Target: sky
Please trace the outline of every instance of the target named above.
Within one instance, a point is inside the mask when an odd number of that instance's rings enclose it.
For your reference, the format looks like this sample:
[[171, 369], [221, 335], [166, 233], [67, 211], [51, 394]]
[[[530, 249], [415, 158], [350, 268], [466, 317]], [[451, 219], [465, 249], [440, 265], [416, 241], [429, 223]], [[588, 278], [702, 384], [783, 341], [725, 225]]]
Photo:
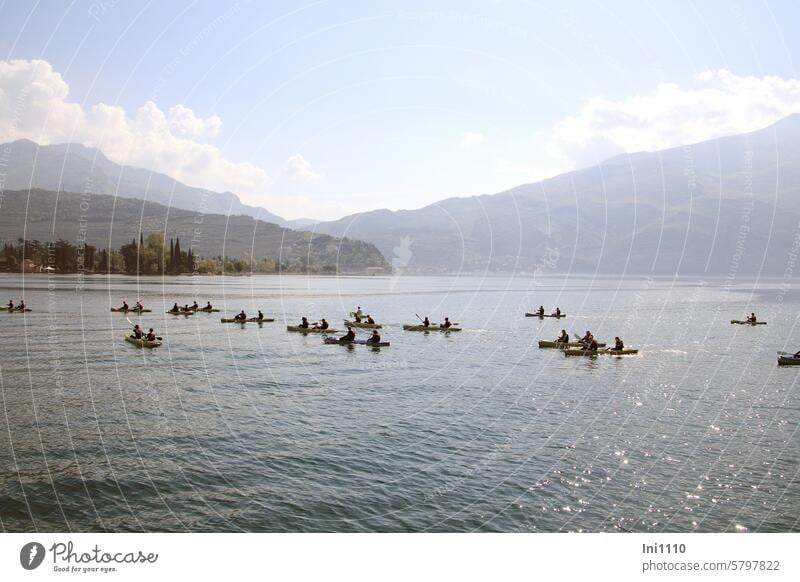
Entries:
[[373, 208], [418, 208], [445, 198], [493, 193], [595, 163], [622, 152], [660, 149], [764, 127], [800, 109], [799, 37], [800, 5], [792, 2], [497, 1], [330, 1], [136, 2], [104, 0], [65, 2], [0, 1], [0, 142], [26, 138], [42, 143], [77, 142], [101, 148], [112, 160], [161, 172], [194, 186], [235, 192], [244, 202], [264, 207], [286, 218], [332, 219]]

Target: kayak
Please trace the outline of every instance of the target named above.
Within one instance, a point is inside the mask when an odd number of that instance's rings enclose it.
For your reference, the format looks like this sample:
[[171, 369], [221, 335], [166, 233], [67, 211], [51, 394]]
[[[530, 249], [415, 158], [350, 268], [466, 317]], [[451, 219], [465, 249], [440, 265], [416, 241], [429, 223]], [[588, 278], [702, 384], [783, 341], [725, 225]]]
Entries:
[[162, 342], [159, 340], [150, 341], [145, 339], [139, 339], [135, 338], [132, 334], [125, 334], [125, 341], [140, 347], [153, 348], [157, 347], [162, 345]]
[[383, 325], [375, 323], [373, 324], [365, 322], [357, 322], [350, 320], [344, 320], [344, 324], [351, 327], [373, 329], [381, 329]]
[[550, 318], [563, 318], [567, 315], [563, 313], [558, 315], [554, 314], [549, 314], [529, 313], [525, 313], [525, 317], [529, 317]]
[[753, 322], [744, 320], [731, 320], [730, 324], [751, 325], [765, 325], [768, 323], [764, 321], [757, 321]]
[[24, 311], [25, 312], [30, 312], [33, 310], [30, 308], [24, 308], [24, 310], [16, 307], [10, 310], [9, 310], [7, 306], [2, 309], [10, 313], [19, 313]]
[[787, 366], [800, 365], [800, 358], [792, 356], [778, 356], [778, 365], [783, 366]]
[[204, 308], [200, 308], [193, 311], [209, 313], [216, 312], [220, 312], [220, 309], [212, 308], [213, 309]]
[[183, 315], [187, 316], [192, 315], [196, 312], [191, 310], [187, 311], [173, 311], [171, 310], [166, 312], [167, 314], [178, 315]]
[[332, 328], [324, 329], [311, 327], [305, 328], [298, 326], [287, 325], [287, 331], [291, 332], [310, 333], [337, 333], [338, 331]]
[[274, 322], [274, 318], [265, 318], [259, 319], [256, 317], [251, 317], [253, 318], [248, 318], [244, 320], [238, 320], [234, 318], [221, 318], [221, 323], [241, 323], [254, 322], [258, 323], [269, 322]]
[[150, 312], [153, 310], [149, 309], [145, 309], [127, 308], [129, 309], [121, 308], [111, 308], [111, 312], [121, 312], [126, 313], [130, 312], [135, 313], [141, 313]]
[[406, 324], [402, 326], [405, 331], [419, 331], [426, 332], [430, 331], [453, 332], [460, 331], [463, 329], [458, 327], [452, 326], [448, 328], [444, 328], [437, 324], [432, 324], [427, 327], [419, 324], [413, 325]]
[[[583, 348], [585, 344], [578, 342], [570, 342], [566, 343], [551, 341], [540, 340], [538, 343], [540, 348], [559, 348], [563, 349], [568, 348]], [[606, 347], [606, 343], [599, 342], [597, 347]]]
[[390, 346], [390, 342], [383, 342], [373, 343], [363, 339], [358, 339], [350, 341], [343, 341], [336, 338], [324, 338], [324, 343], [330, 345], [338, 344], [339, 345], [365, 345], [369, 347], [386, 347]]
[[582, 356], [611, 355], [627, 355], [638, 354], [639, 349], [626, 348], [622, 350], [616, 350], [607, 348], [607, 349], [592, 350], [584, 349], [568, 349], [563, 352], [567, 356]]

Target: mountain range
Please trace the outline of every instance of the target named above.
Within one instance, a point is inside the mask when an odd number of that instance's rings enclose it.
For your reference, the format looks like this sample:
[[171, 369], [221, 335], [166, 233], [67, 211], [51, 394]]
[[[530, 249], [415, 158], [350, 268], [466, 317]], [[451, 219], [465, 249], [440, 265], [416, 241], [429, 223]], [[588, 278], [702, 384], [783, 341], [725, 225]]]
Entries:
[[195, 209], [201, 196], [209, 213], [244, 215], [284, 226], [309, 226], [314, 232], [370, 242], [397, 268], [411, 272], [549, 271], [553, 272], [720, 275], [783, 275], [789, 265], [792, 242], [800, 231], [800, 207], [797, 203], [800, 184], [800, 115], [792, 115], [769, 127], [757, 131], [659, 151], [620, 155], [599, 164], [496, 194], [446, 199], [418, 210], [378, 210], [351, 215], [335, 221], [292, 223], [261, 208], [246, 206], [235, 195], [192, 188], [163, 175], [113, 163], [97, 150], [74, 144], [43, 146], [21, 140], [4, 146], [10, 152], [5, 189], [34, 187], [55, 191], [82, 192], [90, 182], [95, 192], [160, 202], [174, 208]]

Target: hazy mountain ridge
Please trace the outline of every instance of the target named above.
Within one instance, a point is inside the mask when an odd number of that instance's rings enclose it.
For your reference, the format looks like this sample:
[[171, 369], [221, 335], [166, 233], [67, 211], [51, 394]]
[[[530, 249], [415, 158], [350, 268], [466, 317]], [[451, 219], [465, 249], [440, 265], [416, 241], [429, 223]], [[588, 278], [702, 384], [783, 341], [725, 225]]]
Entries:
[[339, 236], [344, 235], [373, 242], [390, 261], [401, 240], [410, 240], [410, 260], [403, 267], [411, 271], [428, 271], [540, 269], [560, 271], [727, 275], [734, 270], [737, 274], [783, 274], [788, 260], [788, 249], [800, 223], [797, 201], [800, 184], [800, 115], [793, 115], [759, 131], [651, 153], [645, 152], [618, 156], [599, 165], [563, 174], [537, 183], [523, 185], [498, 194], [444, 200], [418, 210], [365, 212], [315, 226], [315, 230]]
[[91, 195], [34, 189], [4, 192], [0, 209], [0, 230], [4, 241], [12, 242], [20, 238], [44, 241], [63, 239], [74, 244], [84, 237], [86, 242], [98, 248], [117, 248], [138, 238], [140, 234], [163, 233], [166, 238], [180, 238], [184, 251], [191, 247], [196, 256], [205, 257], [226, 256], [232, 258], [253, 257], [257, 259], [268, 257], [293, 266], [313, 271], [337, 269], [342, 272], [362, 272], [369, 267], [387, 268], [386, 260], [372, 244], [348, 239], [341, 239], [320, 233], [293, 230], [246, 216], [229, 216], [167, 207], [153, 202], [95, 194]]
[[6, 170], [5, 189], [10, 190], [37, 189], [80, 193], [85, 192], [146, 200], [164, 205], [193, 211], [201, 200], [205, 212], [216, 214], [245, 215], [284, 226], [293, 227], [291, 222], [262, 208], [245, 205], [233, 192], [219, 192], [188, 186], [166, 175], [140, 168], [118, 164], [110, 160], [98, 149], [72, 143], [41, 146], [29, 140], [18, 140], [1, 146], [8, 157]]

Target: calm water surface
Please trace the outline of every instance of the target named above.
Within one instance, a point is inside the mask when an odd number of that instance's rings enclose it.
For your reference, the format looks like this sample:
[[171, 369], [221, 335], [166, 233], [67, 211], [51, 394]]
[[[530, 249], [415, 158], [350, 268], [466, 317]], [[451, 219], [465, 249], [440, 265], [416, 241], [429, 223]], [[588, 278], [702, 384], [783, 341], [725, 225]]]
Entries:
[[[23, 297], [35, 311], [25, 315], [0, 313], [0, 528], [13, 531], [800, 531], [799, 369], [776, 367], [775, 351], [800, 349], [800, 292], [780, 281], [725, 286], [719, 281], [551, 278], [532, 283], [529, 278], [307, 278], [303, 277], [171, 278], [92, 277], [77, 289], [77, 277], [1, 275], [0, 300]], [[324, 316], [336, 325], [357, 304], [387, 325], [383, 335], [393, 346], [379, 350], [322, 345], [321, 337], [286, 333], [285, 324]], [[575, 333], [591, 329], [603, 341], [619, 335], [642, 353], [627, 358], [567, 358], [555, 350], [539, 350], [535, 340], [556, 338], [562, 326]], [[196, 300], [221, 306], [224, 314], [260, 308], [277, 322], [258, 326], [222, 325], [216, 313], [177, 318], [163, 313], [172, 303]], [[165, 341], [158, 350], [141, 350], [121, 340], [130, 327], [125, 315], [108, 311], [123, 300], [141, 299], [155, 312], [130, 319], [156, 329]], [[416, 322], [415, 313], [459, 321], [466, 330], [448, 335], [402, 332], [401, 324]], [[541, 304], [570, 314], [561, 322], [526, 319], [521, 313]], [[731, 326], [729, 321], [755, 309], [768, 326]]]

